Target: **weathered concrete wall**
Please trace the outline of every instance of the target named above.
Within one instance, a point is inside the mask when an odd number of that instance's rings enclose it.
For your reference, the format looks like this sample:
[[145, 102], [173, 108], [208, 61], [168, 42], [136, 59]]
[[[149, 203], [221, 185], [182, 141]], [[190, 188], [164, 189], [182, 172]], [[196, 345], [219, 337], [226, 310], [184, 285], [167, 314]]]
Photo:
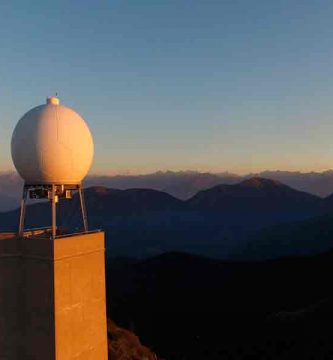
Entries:
[[106, 312], [105, 285], [104, 233], [99, 232], [86, 235], [57, 239], [54, 244], [55, 302], [56, 360], [75, 359], [86, 360], [90, 359], [107, 360], [107, 335]]
[[43, 238], [33, 237], [22, 239], [13, 238], [1, 239], [0, 233], [0, 360], [46, 360], [70, 360], [107, 359], [107, 341], [106, 318], [105, 287], [104, 232], [95, 232], [82, 235], [70, 236], [59, 238], [54, 241]]
[[20, 287], [20, 256], [19, 241], [12, 237], [3, 236], [0, 240], [0, 360], [14, 360], [18, 359], [19, 342], [21, 331], [20, 321], [19, 317], [20, 305], [19, 293]]
[[25, 238], [21, 240], [21, 276], [20, 299], [22, 312], [20, 317], [20, 321], [22, 328], [20, 359], [54, 359], [55, 350], [54, 345], [54, 280], [53, 241], [48, 239], [34, 238]]

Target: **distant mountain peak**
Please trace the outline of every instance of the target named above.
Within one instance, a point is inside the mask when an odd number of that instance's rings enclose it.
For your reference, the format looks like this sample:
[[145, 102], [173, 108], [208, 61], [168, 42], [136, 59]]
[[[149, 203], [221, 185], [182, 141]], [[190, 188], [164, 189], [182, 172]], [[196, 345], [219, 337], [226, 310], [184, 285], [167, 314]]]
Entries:
[[260, 188], [270, 188], [279, 187], [283, 187], [287, 186], [278, 181], [256, 176], [258, 177], [253, 177], [249, 179], [247, 179], [241, 182], [239, 185], [243, 187]]

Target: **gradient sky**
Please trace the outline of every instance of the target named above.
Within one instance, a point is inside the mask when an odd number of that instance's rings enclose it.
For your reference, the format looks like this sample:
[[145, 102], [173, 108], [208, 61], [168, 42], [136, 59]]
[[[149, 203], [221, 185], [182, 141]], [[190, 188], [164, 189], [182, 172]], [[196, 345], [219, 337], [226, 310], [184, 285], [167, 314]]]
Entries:
[[84, 0], [30, 1], [6, 0], [0, 2], [0, 170], [11, 170], [10, 145], [11, 134], [18, 119], [29, 109], [44, 102], [47, 95], [58, 93], [62, 103], [76, 109], [89, 123], [95, 139], [95, 160], [92, 173], [144, 173], [157, 170], [193, 170], [245, 172], [272, 169], [309, 171], [333, 168], [333, 0], [327, 0], [131, 0]]

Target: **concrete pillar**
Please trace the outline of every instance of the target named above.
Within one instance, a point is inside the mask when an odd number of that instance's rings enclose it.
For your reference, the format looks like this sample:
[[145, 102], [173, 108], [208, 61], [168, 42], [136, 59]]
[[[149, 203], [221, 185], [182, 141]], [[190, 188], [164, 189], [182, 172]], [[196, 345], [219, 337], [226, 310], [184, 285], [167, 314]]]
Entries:
[[10, 359], [19, 359], [20, 336], [21, 332], [20, 319], [19, 313], [20, 309], [20, 298], [19, 293], [21, 284], [20, 279], [21, 273], [19, 269], [20, 265], [20, 258], [19, 243], [18, 239], [14, 238], [12, 234], [1, 234], [0, 249], [0, 360]]
[[107, 360], [107, 340], [105, 286], [104, 232], [92, 232], [59, 237], [52, 241], [46, 237], [35, 235], [25, 238], [3, 239], [0, 233], [0, 280], [0, 309], [0, 360], [46, 360], [86, 360], [90, 359]]

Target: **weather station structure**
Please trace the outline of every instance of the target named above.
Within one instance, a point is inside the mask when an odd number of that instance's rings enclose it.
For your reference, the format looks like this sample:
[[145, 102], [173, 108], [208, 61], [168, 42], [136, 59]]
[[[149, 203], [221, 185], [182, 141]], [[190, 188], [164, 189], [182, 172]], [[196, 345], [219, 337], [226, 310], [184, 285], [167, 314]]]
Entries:
[[[92, 165], [94, 148], [93, 139], [88, 126], [81, 116], [71, 108], [61, 105], [58, 97], [47, 97], [46, 104], [35, 107], [26, 113], [18, 122], [12, 136], [11, 147], [12, 159], [17, 171], [24, 181], [22, 199], [19, 214], [17, 233], [0, 234], [0, 319], [0, 359], [16, 360], [27, 359], [42, 360], [107, 359], [106, 301], [105, 296], [105, 247], [104, 234], [101, 230], [89, 231], [82, 182]], [[79, 199], [82, 222], [82, 232], [63, 232], [57, 226], [57, 203], [70, 200], [76, 195]], [[51, 209], [50, 226], [45, 228], [25, 229], [25, 217], [28, 199], [49, 200]], [[33, 220], [38, 224], [38, 218]]]
[[27, 112], [17, 124], [12, 137], [11, 150], [14, 164], [18, 172], [25, 181], [24, 185], [19, 224], [19, 235], [23, 236], [26, 204], [27, 198], [36, 199], [50, 199], [52, 204], [52, 238], [56, 237], [57, 230], [56, 219], [56, 205], [61, 198], [71, 199], [73, 191], [78, 191], [80, 199], [84, 231], [88, 231], [87, 218], [81, 182], [91, 167], [93, 156], [93, 140], [89, 129], [85, 122], [76, 112], [69, 108], [61, 105], [57, 97], [48, 97], [45, 105], [38, 106]]

